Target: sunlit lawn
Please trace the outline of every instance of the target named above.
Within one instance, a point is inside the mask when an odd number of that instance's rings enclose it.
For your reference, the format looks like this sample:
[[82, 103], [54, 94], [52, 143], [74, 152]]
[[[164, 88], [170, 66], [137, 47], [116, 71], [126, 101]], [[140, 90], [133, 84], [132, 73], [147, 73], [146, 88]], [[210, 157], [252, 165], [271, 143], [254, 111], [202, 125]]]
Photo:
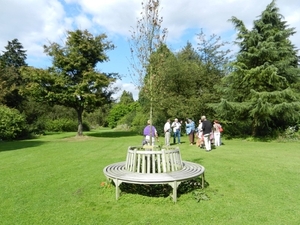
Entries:
[[185, 141], [180, 147], [183, 160], [199, 163], [206, 168], [206, 181], [208, 185], [204, 191], [209, 200], [197, 202], [194, 192], [181, 194], [175, 205], [170, 197], [154, 197], [122, 192], [121, 196], [117, 202], [115, 198], [115, 188], [111, 185], [105, 185], [106, 179], [102, 171], [105, 166], [114, 162], [125, 161], [128, 145], [141, 145], [142, 137], [128, 132], [115, 132], [106, 129], [87, 133], [85, 138], [75, 138], [73, 133], [53, 134], [31, 140], [11, 142], [0, 142], [0, 224], [175, 224], [279, 224], [296, 225], [300, 224], [300, 143], [252, 142], [241, 140], [224, 140], [224, 145], [208, 153], [194, 146], [189, 145], [186, 137], [181, 138]]

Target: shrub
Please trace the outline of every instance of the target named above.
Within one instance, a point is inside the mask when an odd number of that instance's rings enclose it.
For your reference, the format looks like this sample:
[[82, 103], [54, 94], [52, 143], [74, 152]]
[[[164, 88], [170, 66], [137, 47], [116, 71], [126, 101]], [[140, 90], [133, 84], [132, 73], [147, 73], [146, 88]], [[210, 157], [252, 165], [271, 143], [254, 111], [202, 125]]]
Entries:
[[[66, 118], [59, 118], [61, 119], [51, 120], [45, 120], [45, 130], [49, 132], [72, 132], [77, 131], [78, 127], [77, 121], [75, 120], [70, 119]], [[89, 125], [85, 122], [83, 122], [83, 131], [89, 131], [90, 129]]]
[[277, 140], [282, 142], [299, 141], [300, 139], [299, 125], [294, 125], [296, 126], [290, 126], [286, 129], [278, 136]]
[[77, 129], [77, 125], [76, 121], [69, 119], [63, 118], [59, 118], [61, 119], [51, 120], [46, 120], [45, 123], [45, 127], [46, 131], [57, 132], [69, 132], [76, 131]]
[[26, 122], [25, 118], [18, 110], [9, 108], [5, 106], [0, 106], [0, 113], [1, 117], [0, 122], [0, 139], [5, 140], [11, 140], [16, 139], [20, 137], [25, 133], [26, 133]]

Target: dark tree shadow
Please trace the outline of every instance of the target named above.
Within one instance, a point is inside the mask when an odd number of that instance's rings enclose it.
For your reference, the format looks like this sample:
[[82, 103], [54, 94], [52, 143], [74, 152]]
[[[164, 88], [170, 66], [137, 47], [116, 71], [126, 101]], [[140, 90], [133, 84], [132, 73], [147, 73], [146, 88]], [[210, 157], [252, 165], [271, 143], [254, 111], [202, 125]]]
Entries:
[[33, 147], [37, 147], [45, 143], [44, 141], [36, 140], [31, 141], [19, 140], [21, 141], [17, 141], [1, 142], [0, 145], [0, 152], [16, 150], [18, 150]]
[[[15, 150], [27, 148], [32, 147], [36, 147], [41, 145], [47, 142], [41, 140], [35, 139], [31, 140], [27, 139], [27, 140], [6, 141], [0, 141], [0, 152]], [[85, 136], [92, 137], [112, 138], [116, 138], [134, 136], [138, 136], [140, 135], [135, 132], [129, 131], [105, 131], [101, 132], [88, 132], [84, 133]], [[72, 134], [72, 133], [67, 132], [65, 136], [57, 137], [57, 139], [63, 139], [75, 137], [77, 133]], [[60, 134], [62, 134], [58, 132], [54, 132], [50, 133], [47, 133], [44, 135], [48, 136]]]

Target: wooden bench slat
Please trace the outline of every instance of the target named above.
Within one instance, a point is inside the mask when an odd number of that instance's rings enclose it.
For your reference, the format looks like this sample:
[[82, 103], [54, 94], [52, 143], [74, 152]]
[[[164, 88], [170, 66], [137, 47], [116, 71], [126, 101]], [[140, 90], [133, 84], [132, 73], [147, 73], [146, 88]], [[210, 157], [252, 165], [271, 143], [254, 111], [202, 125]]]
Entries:
[[109, 178], [118, 179], [129, 182], [129, 181], [138, 182], [145, 182], [148, 184], [166, 183], [169, 182], [186, 180], [194, 178], [200, 176], [205, 170], [203, 166], [190, 162], [184, 161], [182, 170], [165, 173], [158, 173], [152, 174], [138, 173], [127, 171], [125, 168], [125, 162], [121, 162], [112, 164], [104, 168], [103, 173]]

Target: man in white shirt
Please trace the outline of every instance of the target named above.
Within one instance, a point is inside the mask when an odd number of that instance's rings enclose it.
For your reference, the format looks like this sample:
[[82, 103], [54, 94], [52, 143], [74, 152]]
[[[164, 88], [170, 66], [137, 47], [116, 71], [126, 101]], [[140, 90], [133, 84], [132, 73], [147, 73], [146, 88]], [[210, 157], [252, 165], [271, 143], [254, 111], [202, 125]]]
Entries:
[[181, 132], [181, 123], [177, 121], [179, 120], [176, 117], [175, 119], [171, 126], [173, 129], [174, 134], [173, 143], [176, 144], [176, 136], [178, 140], [178, 144], [181, 144], [180, 140]]
[[168, 119], [164, 126], [165, 140], [165, 144], [166, 146], [170, 146], [170, 140], [171, 132], [171, 128], [170, 119]]

